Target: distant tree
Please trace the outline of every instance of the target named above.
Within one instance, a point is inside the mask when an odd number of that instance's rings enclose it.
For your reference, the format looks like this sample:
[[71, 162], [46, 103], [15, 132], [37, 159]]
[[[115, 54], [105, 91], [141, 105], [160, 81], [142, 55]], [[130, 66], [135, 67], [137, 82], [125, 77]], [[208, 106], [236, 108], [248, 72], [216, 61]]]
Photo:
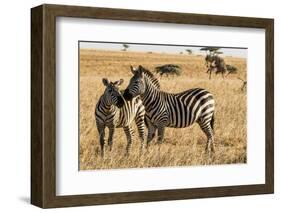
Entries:
[[190, 55], [194, 52], [190, 49], [187, 49], [184, 51], [188, 52], [189, 56]]
[[209, 49], [209, 47], [204, 47], [200, 48], [200, 51], [208, 51]]
[[214, 55], [213, 54], [216, 52], [220, 52], [217, 50], [221, 49], [218, 47], [204, 47], [200, 49], [200, 51], [204, 51], [208, 54]]
[[173, 75], [177, 75], [177, 76], [181, 75], [181, 71], [182, 71], [180, 66], [175, 64], [167, 64], [158, 66], [155, 68], [157, 74], [158, 73], [159, 73], [161, 77], [165, 74], [166, 76]]
[[214, 51], [213, 54], [217, 55], [222, 54], [224, 53], [221, 51]]
[[209, 47], [209, 51], [212, 52], [216, 52], [221, 48], [217, 47]]
[[180, 54], [183, 54], [183, 52], [180, 52]]
[[126, 51], [130, 46], [127, 44], [123, 44], [122, 43], [123, 47], [122, 51]]

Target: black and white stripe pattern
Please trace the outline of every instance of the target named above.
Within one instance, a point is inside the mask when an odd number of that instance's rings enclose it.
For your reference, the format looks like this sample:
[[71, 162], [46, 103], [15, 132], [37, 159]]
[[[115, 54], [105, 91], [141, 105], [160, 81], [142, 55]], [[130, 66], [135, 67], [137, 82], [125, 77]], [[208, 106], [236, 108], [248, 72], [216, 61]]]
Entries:
[[213, 134], [214, 112], [214, 100], [213, 95], [204, 89], [198, 88], [188, 90], [180, 93], [174, 94], [166, 92], [160, 90], [159, 83], [152, 73], [141, 66], [137, 69], [131, 68], [134, 75], [131, 79], [129, 84], [124, 93], [124, 98], [128, 100], [136, 96], [140, 95], [146, 110], [146, 119], [148, 126], [148, 133], [147, 144], [155, 137], [156, 129], [158, 132], [158, 142], [162, 144], [165, 127], [182, 128], [189, 126], [196, 122], [197, 122], [207, 137], [207, 142], [206, 149], [209, 150], [209, 149], [213, 150], [214, 132]]
[[104, 94], [100, 98], [96, 106], [95, 111], [96, 125], [99, 133], [101, 150], [101, 155], [104, 156], [104, 149], [105, 139], [104, 141], [105, 133], [105, 127], [108, 127], [109, 131], [108, 143], [110, 150], [112, 149], [113, 139], [115, 128], [119, 128], [123, 127], [125, 133], [127, 138], [127, 143], [126, 152], [128, 155], [131, 146], [133, 133], [132, 122], [135, 121], [138, 129], [139, 135], [141, 142], [141, 148], [142, 150], [145, 134], [145, 122], [144, 124], [145, 109], [140, 98], [141, 97], [136, 97], [129, 101], [124, 100], [120, 91], [118, 87], [123, 83], [123, 78], [115, 82], [110, 82], [106, 79], [103, 79], [103, 83], [106, 87]]

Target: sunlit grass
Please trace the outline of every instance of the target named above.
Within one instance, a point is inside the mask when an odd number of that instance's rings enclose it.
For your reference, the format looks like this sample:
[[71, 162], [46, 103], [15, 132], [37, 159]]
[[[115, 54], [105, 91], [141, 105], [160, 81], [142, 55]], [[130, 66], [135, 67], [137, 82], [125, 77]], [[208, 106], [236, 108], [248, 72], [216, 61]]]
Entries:
[[[80, 169], [84, 170], [99, 169], [155, 167], [218, 164], [245, 163], [247, 158], [246, 153], [247, 143], [246, 98], [246, 92], [241, 90], [242, 82], [236, 78], [239, 77], [245, 79], [246, 73], [246, 62], [244, 59], [232, 58], [226, 58], [227, 63], [235, 66], [239, 69], [238, 74], [232, 75], [224, 79], [220, 76], [214, 76], [209, 81], [204, 64], [204, 57], [198, 56], [138, 53], [82, 50], [80, 56], [80, 165]], [[140, 143], [136, 133], [129, 158], [125, 156], [126, 138], [122, 128], [116, 130], [114, 140], [113, 150], [110, 153], [107, 149], [103, 160], [100, 156], [100, 148], [98, 140], [98, 133], [95, 126], [94, 109], [99, 96], [103, 93], [104, 89], [101, 79], [106, 77], [113, 81], [122, 78], [126, 81], [122, 87], [126, 87], [131, 76], [129, 65], [142, 65], [152, 70], [156, 65], [172, 63], [181, 65], [183, 71], [181, 76], [177, 77], [162, 77], [160, 80], [161, 88], [166, 91], [173, 92], [180, 92], [195, 87], [207, 88], [214, 96], [216, 104], [215, 115], [215, 146], [216, 152], [210, 157], [205, 154], [205, 150], [206, 138], [196, 123], [190, 127], [182, 129], [177, 129], [167, 128], [165, 134], [164, 143], [159, 147], [155, 142], [151, 145], [149, 150], [142, 155], [139, 154]]]

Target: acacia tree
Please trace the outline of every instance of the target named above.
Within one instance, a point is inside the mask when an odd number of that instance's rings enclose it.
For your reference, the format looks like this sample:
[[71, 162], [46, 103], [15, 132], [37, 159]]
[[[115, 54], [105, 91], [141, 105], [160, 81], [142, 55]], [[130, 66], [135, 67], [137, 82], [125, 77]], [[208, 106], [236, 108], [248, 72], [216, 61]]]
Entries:
[[123, 47], [122, 51], [127, 51], [127, 50], [130, 46], [127, 44], [123, 44], [122, 43]]
[[194, 52], [190, 49], [186, 49], [185, 51], [190, 55]]
[[224, 53], [221, 51], [214, 51], [213, 54], [215, 55], [219, 55]]
[[201, 51], [205, 51], [207, 55], [215, 55], [216, 53], [219, 54], [220, 53], [219, 49], [221, 48], [218, 47], [204, 47], [199, 50]]

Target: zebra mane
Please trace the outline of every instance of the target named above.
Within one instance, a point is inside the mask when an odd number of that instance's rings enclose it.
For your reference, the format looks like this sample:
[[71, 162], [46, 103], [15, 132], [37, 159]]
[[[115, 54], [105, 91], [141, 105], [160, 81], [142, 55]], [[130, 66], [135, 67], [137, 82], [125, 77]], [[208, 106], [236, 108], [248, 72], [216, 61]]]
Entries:
[[152, 72], [145, 68], [141, 66], [140, 67], [145, 75], [145, 76], [149, 78], [152, 84], [158, 89], [160, 89], [160, 84], [158, 80], [154, 75]]

